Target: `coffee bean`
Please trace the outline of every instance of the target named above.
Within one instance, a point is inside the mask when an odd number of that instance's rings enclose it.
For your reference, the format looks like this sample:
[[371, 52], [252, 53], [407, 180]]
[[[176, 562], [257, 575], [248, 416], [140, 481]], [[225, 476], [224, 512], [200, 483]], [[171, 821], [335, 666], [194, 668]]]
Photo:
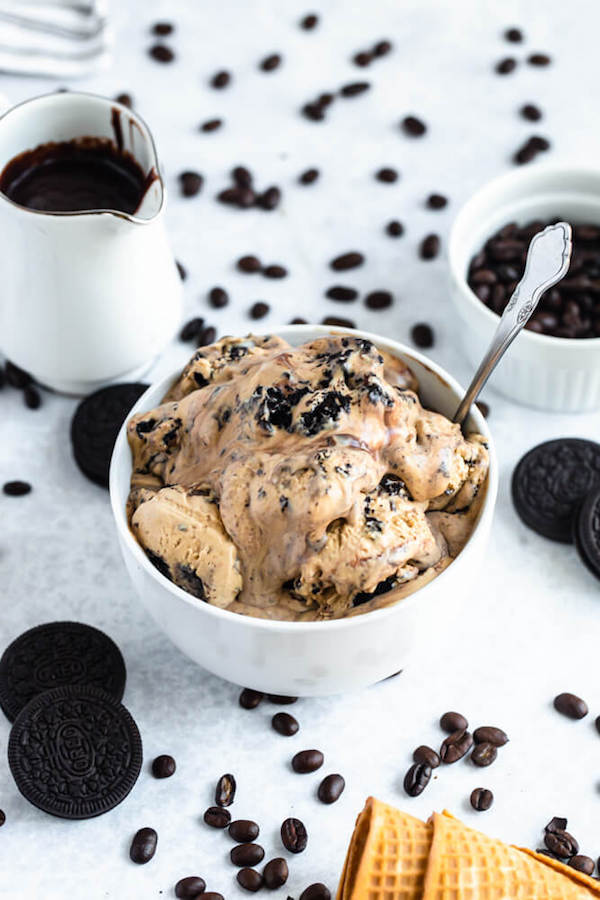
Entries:
[[201, 895], [202, 900], [224, 900], [223, 896], [217, 892], [206, 892]]
[[301, 317], [294, 317], [290, 322], [289, 324], [308, 324], [307, 320]]
[[221, 70], [216, 73], [212, 76], [210, 83], [213, 88], [218, 89], [222, 89], [228, 86], [231, 80], [231, 73], [226, 70]]
[[5, 378], [4, 369], [2, 365], [0, 363], [0, 389], [4, 388], [5, 382]]
[[229, 807], [234, 801], [236, 789], [236, 782], [234, 776], [231, 774], [224, 774], [218, 781], [215, 792], [215, 802], [218, 807]]
[[314, 29], [317, 25], [319, 20], [317, 14], [306, 14], [300, 21], [300, 27], [304, 30], [310, 30]]
[[204, 326], [204, 319], [201, 317], [194, 317], [186, 322], [180, 332], [179, 339], [184, 342], [196, 340], [200, 334]]
[[517, 61], [511, 57], [506, 57], [501, 60], [497, 63], [495, 67], [495, 71], [499, 74], [508, 74], [514, 71], [517, 65]]
[[343, 271], [359, 267], [365, 262], [365, 258], [362, 253], [355, 251], [351, 251], [340, 255], [333, 259], [329, 264], [331, 269], [335, 271]]
[[246, 890], [252, 892], [257, 892], [263, 885], [263, 877], [260, 873], [253, 869], [248, 867], [243, 867], [237, 874], [236, 878], [240, 886]]
[[322, 121], [325, 117], [322, 107], [314, 103], [306, 103], [301, 109], [302, 114], [311, 121]]
[[425, 349], [432, 347], [434, 343], [434, 333], [432, 327], [425, 323], [418, 323], [411, 328], [411, 337], [415, 345], [420, 348]]
[[299, 724], [294, 717], [286, 713], [281, 712], [275, 714], [272, 718], [271, 723], [274, 730], [284, 736], [292, 736], [298, 732], [299, 728]]
[[279, 188], [275, 186], [267, 188], [257, 199], [257, 202], [260, 207], [265, 210], [270, 211], [274, 209], [279, 205], [281, 198], [281, 192]]
[[600, 716], [598, 716], [595, 720], [595, 726], [598, 733], [600, 734]]
[[388, 40], [381, 40], [374, 45], [372, 52], [374, 57], [381, 57], [388, 54], [392, 49], [392, 43]]
[[245, 166], [239, 165], [232, 170], [231, 176], [237, 186], [244, 187], [251, 187], [253, 182], [253, 177], [250, 171]]
[[229, 826], [229, 834], [238, 844], [249, 843], [255, 841], [259, 834], [260, 830], [258, 824], [251, 820], [234, 820]]
[[542, 117], [542, 113], [540, 109], [533, 104], [524, 104], [520, 109], [520, 115], [524, 118], [529, 121], [539, 121]]
[[18, 480], [15, 480], [4, 483], [3, 488], [3, 493], [8, 496], [23, 496], [30, 493], [32, 489], [31, 485], [27, 482]]
[[492, 806], [494, 798], [493, 794], [490, 790], [483, 788], [475, 788], [470, 795], [470, 803], [474, 810], [479, 811], [486, 811]]
[[228, 810], [217, 806], [214, 807], [209, 807], [204, 814], [204, 822], [211, 827], [216, 828], [223, 829], [227, 827], [231, 820], [231, 815]]
[[254, 843], [245, 843], [234, 846], [230, 852], [230, 859], [233, 864], [239, 867], [251, 867], [261, 862], [265, 855], [263, 847]]
[[333, 286], [326, 290], [326, 297], [339, 302], [353, 302], [358, 296], [358, 291], [352, 288], [341, 286]]
[[263, 870], [264, 885], [271, 890], [277, 889], [287, 882], [289, 871], [286, 860], [282, 858], [274, 858], [267, 863]]
[[324, 756], [322, 752], [314, 749], [297, 752], [292, 760], [292, 767], [295, 772], [301, 774], [311, 773], [318, 770], [323, 764], [324, 760]]
[[134, 836], [130, 848], [130, 858], [134, 863], [141, 864], [146, 864], [152, 859], [156, 851], [158, 836], [156, 831], [153, 828], [145, 827], [138, 830]]
[[438, 256], [440, 249], [440, 237], [436, 234], [428, 234], [421, 242], [419, 249], [419, 254], [422, 260], [430, 260], [435, 258]]
[[555, 697], [553, 703], [555, 709], [562, 714], [572, 719], [579, 720], [583, 718], [587, 715], [589, 710], [585, 701], [573, 694], [569, 693], [562, 693]]
[[151, 46], [148, 52], [153, 59], [162, 63], [171, 63], [175, 58], [175, 53], [171, 48], [163, 44], [158, 43]]
[[345, 785], [345, 779], [340, 774], [332, 774], [325, 777], [321, 782], [318, 788], [317, 796], [322, 803], [330, 805], [336, 802], [344, 791]]
[[369, 90], [371, 86], [370, 82], [364, 81], [352, 82], [342, 86], [339, 92], [340, 96], [347, 98], [353, 97], [363, 93]]
[[271, 703], [277, 705], [292, 705], [298, 701], [298, 697], [288, 696], [286, 695], [268, 694], [266, 699]]
[[319, 170], [315, 168], [309, 168], [302, 173], [298, 178], [299, 183], [303, 185], [309, 185], [314, 183], [319, 177]]
[[259, 259], [253, 255], [247, 255], [237, 259], [236, 268], [241, 272], [249, 274], [261, 271], [262, 265]]
[[115, 101], [128, 108], [131, 109], [133, 108], [134, 104], [133, 98], [131, 94], [123, 92], [115, 96]]
[[273, 279], [279, 279], [287, 277], [288, 273], [287, 269], [280, 265], [274, 264], [266, 266], [263, 270], [263, 275], [268, 278]]
[[471, 755], [471, 761], [476, 765], [480, 767], [486, 767], [492, 764], [497, 759], [497, 748], [494, 744], [487, 742], [483, 742], [475, 745], [475, 747]]
[[577, 854], [569, 859], [568, 865], [576, 870], [584, 873], [589, 876], [593, 874], [595, 866], [594, 860], [587, 856]]
[[579, 848], [578, 842], [569, 832], [557, 830], [558, 831], [546, 831], [544, 838], [545, 846], [560, 859], [569, 859], [578, 854]]
[[506, 30], [505, 29], [504, 36], [507, 41], [515, 43], [519, 43], [523, 41], [523, 34], [521, 30], [517, 28], [513, 27]]
[[544, 827], [544, 831], [552, 833], [565, 831], [568, 823], [567, 818], [563, 817], [553, 817], [548, 824]]
[[363, 68], [367, 66], [372, 62], [373, 58], [372, 54], [362, 51], [355, 54], [352, 59], [355, 65]]
[[513, 156], [513, 161], [517, 164], [525, 164], [533, 160], [537, 154], [537, 151], [528, 143], [526, 143], [515, 152]]
[[317, 105], [322, 107], [326, 107], [330, 105], [334, 101], [335, 97], [334, 93], [328, 92], [323, 92], [318, 96], [317, 101]]
[[383, 183], [395, 183], [398, 179], [398, 173], [394, 168], [385, 167], [378, 170], [375, 174], [375, 179]]
[[533, 136], [529, 139], [529, 144], [538, 151], [547, 151], [550, 147], [550, 141], [546, 138], [537, 135]]
[[366, 295], [365, 300], [365, 304], [369, 309], [376, 310], [388, 309], [393, 304], [393, 296], [390, 292], [383, 290], [379, 290], [377, 291], [373, 291]]
[[437, 768], [440, 764], [440, 759], [435, 750], [425, 745], [418, 746], [413, 753], [413, 761], [416, 763], [424, 764], [432, 768]]
[[274, 70], [279, 67], [282, 61], [282, 57], [279, 54], [275, 53], [264, 58], [260, 63], [260, 69], [265, 72], [270, 72]]
[[174, 27], [173, 23], [161, 21], [154, 24], [151, 29], [152, 33], [158, 36], [167, 36], [174, 32]]
[[222, 287], [214, 286], [209, 292], [208, 296], [210, 305], [214, 308], [221, 308], [226, 306], [229, 302], [229, 297], [227, 292]]
[[155, 778], [160, 779], [171, 777], [176, 772], [176, 763], [174, 758], [170, 755], [164, 754], [155, 758], [152, 763], [152, 773]]
[[408, 770], [404, 778], [403, 784], [405, 792], [412, 797], [419, 796], [428, 785], [431, 777], [432, 770], [430, 766], [425, 763], [414, 763]]
[[440, 719], [439, 725], [443, 731], [449, 734], [462, 729], [468, 729], [468, 721], [462, 714], [452, 711], [444, 713]]
[[216, 328], [213, 326], [208, 326], [203, 328], [198, 338], [197, 345], [199, 347], [206, 346], [213, 343], [216, 338]]
[[193, 171], [184, 171], [179, 175], [179, 179], [181, 188], [181, 192], [183, 196], [190, 197], [197, 195], [201, 190], [203, 183], [203, 177], [200, 173]]
[[352, 320], [347, 318], [336, 316], [326, 316], [321, 320], [321, 324], [335, 327], [348, 328], [356, 329], [356, 323]]
[[314, 883], [307, 887], [300, 895], [299, 900], [331, 900], [331, 895], [329, 890], [323, 883]]
[[427, 130], [427, 127], [423, 121], [413, 115], [409, 115], [402, 120], [401, 125], [404, 132], [408, 135], [414, 137], [419, 137], [425, 134]]
[[177, 261], [176, 260], [176, 265], [181, 281], [185, 281], [187, 277], [187, 271], [181, 262]]
[[503, 730], [499, 728], [491, 726], [479, 726], [473, 733], [473, 739], [476, 744], [483, 743], [489, 743], [497, 747], [502, 747], [510, 740]]
[[5, 375], [7, 384], [17, 389], [22, 390], [32, 383], [33, 380], [30, 374], [15, 364], [7, 360], [5, 366]]
[[448, 736], [442, 743], [439, 754], [442, 762], [447, 764], [451, 764], [463, 758], [473, 745], [473, 739], [471, 734], [464, 729], [459, 729]]
[[205, 880], [199, 876], [189, 876], [179, 880], [175, 886], [175, 896], [181, 900], [196, 900], [199, 895], [204, 893], [206, 885]]
[[396, 220], [391, 220], [386, 226], [386, 232], [389, 236], [394, 237], [400, 237], [404, 232], [404, 227], [400, 222]]
[[0, 827], [4, 825], [6, 821], [6, 815], [3, 810], [0, 809]]
[[270, 310], [270, 306], [266, 302], [260, 301], [256, 301], [251, 307], [249, 313], [250, 317], [255, 320], [260, 319], [264, 317], [268, 314]]
[[434, 193], [429, 195], [426, 202], [427, 207], [433, 210], [439, 210], [445, 208], [449, 200], [443, 195], [436, 193]]
[[261, 692], [253, 690], [245, 687], [240, 694], [239, 699], [239, 705], [243, 708], [248, 710], [257, 708], [265, 695]]
[[527, 61], [530, 65], [532, 65], [540, 67], [549, 65], [551, 63], [551, 59], [549, 55], [542, 53], [535, 53], [528, 56]]
[[288, 818], [282, 823], [280, 832], [283, 845], [289, 852], [297, 854], [303, 852], [307, 846], [308, 838], [307, 832], [305, 827], [301, 820], [294, 818]]
[[28, 409], [35, 410], [41, 406], [41, 396], [36, 387], [32, 385], [28, 385], [24, 390], [23, 396], [25, 405]]
[[204, 121], [200, 126], [200, 131], [207, 133], [212, 132], [220, 128], [223, 123], [222, 119], [218, 118], [214, 118]]

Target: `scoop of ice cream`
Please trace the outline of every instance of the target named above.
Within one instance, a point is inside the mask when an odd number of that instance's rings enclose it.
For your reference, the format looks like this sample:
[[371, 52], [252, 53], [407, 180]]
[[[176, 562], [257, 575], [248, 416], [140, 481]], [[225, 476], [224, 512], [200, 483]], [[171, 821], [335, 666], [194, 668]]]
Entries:
[[158, 408], [131, 418], [127, 430], [134, 462], [128, 510], [133, 531], [155, 565], [159, 558], [165, 574], [199, 598], [239, 612], [278, 618], [334, 618], [395, 600], [433, 573], [437, 574], [460, 551], [472, 528], [488, 465], [485, 440], [476, 434], [466, 440], [459, 426], [420, 405], [414, 375], [402, 361], [381, 354], [369, 341], [336, 335], [293, 348], [280, 338], [227, 338], [197, 352]]

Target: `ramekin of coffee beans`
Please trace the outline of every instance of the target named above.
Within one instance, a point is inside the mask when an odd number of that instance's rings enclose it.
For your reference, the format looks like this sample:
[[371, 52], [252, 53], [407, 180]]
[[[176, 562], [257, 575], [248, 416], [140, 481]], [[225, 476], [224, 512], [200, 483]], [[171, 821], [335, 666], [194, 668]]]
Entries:
[[453, 297], [461, 322], [466, 354], [473, 365], [477, 365], [488, 346], [502, 313], [523, 274], [528, 245], [534, 235], [548, 225], [562, 219], [573, 225], [573, 252], [569, 271], [562, 281], [544, 294], [534, 314], [494, 374], [493, 386], [507, 396], [523, 404], [557, 412], [584, 412], [600, 408], [600, 168], [563, 167], [540, 165], [505, 175], [490, 182], [474, 194], [461, 209], [452, 227], [449, 244], [449, 265]]

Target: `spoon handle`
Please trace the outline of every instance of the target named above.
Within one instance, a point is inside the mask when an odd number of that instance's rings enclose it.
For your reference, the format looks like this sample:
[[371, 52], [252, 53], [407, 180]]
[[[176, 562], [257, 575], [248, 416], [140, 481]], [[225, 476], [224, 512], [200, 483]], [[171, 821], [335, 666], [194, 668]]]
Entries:
[[572, 228], [567, 222], [560, 222], [545, 228], [534, 236], [529, 245], [524, 274], [514, 291], [501, 317], [487, 352], [453, 418], [454, 422], [462, 425], [468, 414], [472, 404], [476, 399], [494, 369], [512, 342], [531, 317], [545, 291], [562, 279], [568, 271], [572, 248]]

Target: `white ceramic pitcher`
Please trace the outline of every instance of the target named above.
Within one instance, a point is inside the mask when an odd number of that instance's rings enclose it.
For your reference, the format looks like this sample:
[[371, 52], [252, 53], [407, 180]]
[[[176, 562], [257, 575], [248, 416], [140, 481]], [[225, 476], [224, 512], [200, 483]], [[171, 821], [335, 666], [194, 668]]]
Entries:
[[11, 108], [0, 119], [0, 172], [13, 157], [44, 143], [65, 141], [84, 136], [110, 138], [132, 154], [146, 174], [156, 173], [134, 215], [114, 210], [48, 213], [19, 206], [0, 192], [0, 349], [10, 360], [30, 372], [42, 384], [65, 393], [85, 394], [108, 382], [138, 378], [174, 334], [180, 322], [182, 309], [181, 285], [164, 226], [166, 191], [159, 169], [154, 143], [147, 125], [129, 109], [106, 98], [84, 93], [60, 92], [38, 97]]

